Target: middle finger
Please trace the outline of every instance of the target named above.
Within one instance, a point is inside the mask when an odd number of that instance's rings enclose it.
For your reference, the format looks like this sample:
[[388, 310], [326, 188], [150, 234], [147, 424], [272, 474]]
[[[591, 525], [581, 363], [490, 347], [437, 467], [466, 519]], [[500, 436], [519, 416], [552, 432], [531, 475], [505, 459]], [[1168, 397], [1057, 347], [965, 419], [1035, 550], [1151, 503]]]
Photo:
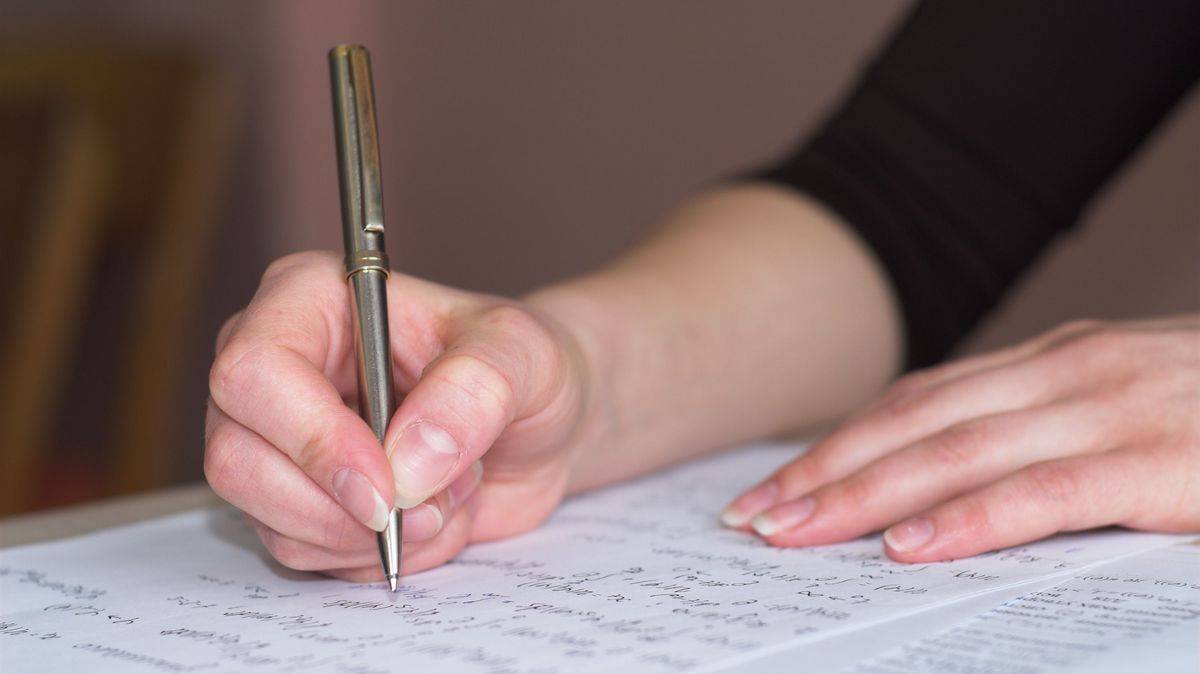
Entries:
[[755, 530], [777, 546], [815, 545], [851, 539], [885, 527], [959, 495], [991, 483], [1030, 464], [1072, 455], [1104, 451], [1110, 436], [1102, 412], [1086, 402], [1071, 402], [973, 419], [917, 441], [875, 461], [843, 479], [823, 486], [803, 498], [777, 505], [751, 520]]
[[890, 392], [878, 403], [868, 408], [761, 483], [735, 500], [721, 517], [732, 526], [744, 526], [755, 516], [776, 504], [794, 499], [822, 486], [842, 479], [881, 457], [912, 443], [969, 420], [1036, 406], [1055, 397], [1054, 378], [1042, 376], [1038, 359], [1028, 360], [974, 373], [932, 387]]

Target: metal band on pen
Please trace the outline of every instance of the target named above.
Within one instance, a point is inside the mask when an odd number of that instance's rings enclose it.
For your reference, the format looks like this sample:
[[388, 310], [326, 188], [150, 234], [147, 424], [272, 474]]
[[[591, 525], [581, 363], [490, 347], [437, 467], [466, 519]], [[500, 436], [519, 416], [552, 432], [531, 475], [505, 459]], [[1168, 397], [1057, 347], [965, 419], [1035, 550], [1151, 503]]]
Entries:
[[356, 273], [366, 271], [379, 271], [386, 277], [390, 274], [389, 262], [386, 254], [376, 251], [356, 251], [345, 257], [346, 275], [347, 279]]

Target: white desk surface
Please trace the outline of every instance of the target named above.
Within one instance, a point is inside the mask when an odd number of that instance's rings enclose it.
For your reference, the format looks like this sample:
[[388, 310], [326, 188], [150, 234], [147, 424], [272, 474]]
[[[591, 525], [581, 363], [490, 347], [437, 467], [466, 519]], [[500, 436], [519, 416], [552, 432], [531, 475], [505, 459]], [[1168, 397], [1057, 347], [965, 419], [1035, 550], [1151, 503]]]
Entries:
[[0, 519], [0, 547], [10, 547], [84, 534], [110, 527], [137, 522], [200, 507], [224, 503], [211, 490], [206, 483], [195, 483], [106, 499], [50, 510], [13, 516]]

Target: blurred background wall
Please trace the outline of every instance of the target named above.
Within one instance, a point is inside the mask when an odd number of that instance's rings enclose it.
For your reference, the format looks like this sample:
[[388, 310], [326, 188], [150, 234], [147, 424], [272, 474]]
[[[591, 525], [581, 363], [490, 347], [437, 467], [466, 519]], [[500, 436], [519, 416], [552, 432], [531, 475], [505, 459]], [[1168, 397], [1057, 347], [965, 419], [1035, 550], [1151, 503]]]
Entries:
[[[341, 245], [325, 52], [337, 42], [359, 42], [372, 49], [381, 129], [390, 253], [398, 268], [442, 283], [512, 295], [595, 266], [640, 237], [674, 202], [712, 182], [777, 157], [820, 121], [910, 2], [794, 0], [558, 3], [546, 0], [361, 2], [302, 0], [163, 2], [155, 0], [0, 0], [0, 46], [11, 49], [0, 68], [11, 79], [28, 70], [27, 55], [84, 49], [137, 61], [182, 59], [199, 83], [190, 101], [194, 133], [163, 136], [183, 140], [164, 181], [212, 187], [181, 198], [173, 213], [151, 206], [139, 225], [106, 229], [80, 305], [88, 318], [71, 325], [73, 344], [53, 392], [47, 431], [25, 459], [24, 497], [7, 510], [47, 506], [170, 481], [199, 479], [207, 367], [219, 323], [248, 300], [265, 263], [288, 252]], [[1072, 317], [1126, 317], [1195, 310], [1200, 303], [1200, 107], [1195, 91], [1093, 206], [1083, 228], [1052, 250], [965, 348], [974, 351], [1028, 336]], [[196, 221], [189, 242], [174, 245], [195, 260], [186, 279], [170, 264], [155, 277], [142, 242], [189, 219]], [[174, 355], [138, 386], [120, 383], [167, 323], [178, 327]], [[121, 308], [157, 277], [188, 287], [182, 314], [171, 314], [169, 296], [145, 316]], [[118, 162], [96, 170], [93, 192], [103, 195], [128, 172]], [[125, 179], [124, 192], [154, 200], [153, 176]], [[24, 229], [34, 216], [11, 211], [0, 215], [5, 231]], [[0, 257], [13, 259], [20, 238], [0, 238]], [[137, 141], [125, 129], [117, 150]], [[19, 293], [24, 277], [0, 292]], [[137, 103], [143, 113], [159, 99]]]

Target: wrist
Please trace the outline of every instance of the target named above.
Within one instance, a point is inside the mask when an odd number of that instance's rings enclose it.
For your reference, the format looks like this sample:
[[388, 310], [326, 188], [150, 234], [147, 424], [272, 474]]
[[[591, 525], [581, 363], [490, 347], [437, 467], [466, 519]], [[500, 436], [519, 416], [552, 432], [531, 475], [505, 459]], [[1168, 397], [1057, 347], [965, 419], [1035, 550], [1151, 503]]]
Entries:
[[522, 299], [526, 305], [550, 323], [562, 336], [575, 368], [575, 375], [583, 401], [580, 421], [566, 448], [570, 455], [567, 492], [573, 493], [609, 482], [622, 476], [609, 477], [596, 471], [595, 456], [605, 448], [617, 443], [618, 416], [614, 383], [621, 380], [616, 366], [622, 361], [620, 339], [631, 331], [622, 328], [629, 323], [619, 315], [619, 303], [604, 301], [603, 279], [582, 276], [535, 291]]

